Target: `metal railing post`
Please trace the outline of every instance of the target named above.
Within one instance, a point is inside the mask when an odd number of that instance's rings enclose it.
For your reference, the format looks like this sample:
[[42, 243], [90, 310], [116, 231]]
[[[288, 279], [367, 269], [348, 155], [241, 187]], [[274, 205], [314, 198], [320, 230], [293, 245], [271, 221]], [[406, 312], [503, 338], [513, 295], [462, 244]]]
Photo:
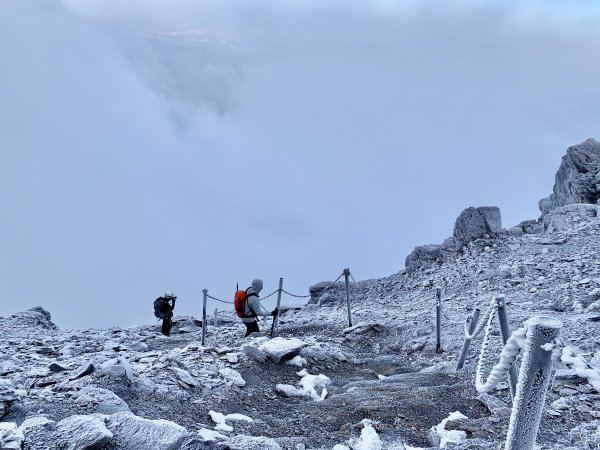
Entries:
[[218, 312], [217, 308], [215, 308], [214, 313], [214, 326], [215, 328], [218, 327]]
[[443, 351], [441, 345], [441, 313], [442, 315], [441, 302], [442, 292], [441, 288], [437, 288], [436, 291], [436, 353], [440, 353]]
[[203, 309], [202, 330], [202, 339], [201, 343], [203, 347], [205, 344], [205, 339], [207, 326], [206, 319], [206, 313], [207, 297], [208, 293], [207, 289], [203, 289]]
[[[279, 312], [280, 307], [282, 292], [283, 278], [280, 278], [279, 283], [278, 296], [277, 301], [277, 305], [276, 307], [278, 311], [277, 315], [274, 318], [274, 333], [277, 334], [278, 330], [279, 316], [280, 310]], [[273, 334], [270, 335], [273, 336]]]
[[[465, 360], [467, 356], [470, 345], [472, 338], [465, 337], [465, 339], [461, 353], [456, 367], [456, 371], [460, 370], [463, 368]], [[472, 314], [468, 332], [468, 334], [472, 336], [475, 331], [476, 330], [480, 315], [480, 309], [475, 309]]]
[[542, 414], [547, 388], [551, 378], [553, 365], [552, 356], [552, 349], [544, 348], [546, 344], [553, 344], [555, 339], [559, 337], [562, 326], [562, 322], [550, 317], [535, 317], [528, 322], [523, 358], [521, 363], [517, 388], [512, 410], [508, 432], [504, 450], [533, 450]]
[[[498, 295], [496, 298], [496, 310], [499, 321], [502, 340], [505, 346], [511, 335], [510, 325], [509, 323], [504, 295]], [[512, 398], [514, 400], [516, 388], [518, 380], [517, 369], [513, 363], [508, 372], [508, 380]]]
[[343, 274], [344, 272], [345, 280], [346, 297], [347, 301], [348, 317], [349, 328], [350, 327], [352, 326], [351, 307], [350, 301], [349, 282], [349, 278], [350, 272], [349, 268], [345, 268]]

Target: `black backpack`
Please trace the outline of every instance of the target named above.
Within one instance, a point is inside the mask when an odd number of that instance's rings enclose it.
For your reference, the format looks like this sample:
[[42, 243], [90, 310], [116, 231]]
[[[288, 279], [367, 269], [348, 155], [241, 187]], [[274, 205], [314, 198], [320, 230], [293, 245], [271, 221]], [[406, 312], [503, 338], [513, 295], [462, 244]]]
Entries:
[[164, 319], [170, 317], [172, 309], [171, 304], [170, 306], [169, 300], [163, 297], [158, 297], [154, 302], [154, 315], [160, 319]]

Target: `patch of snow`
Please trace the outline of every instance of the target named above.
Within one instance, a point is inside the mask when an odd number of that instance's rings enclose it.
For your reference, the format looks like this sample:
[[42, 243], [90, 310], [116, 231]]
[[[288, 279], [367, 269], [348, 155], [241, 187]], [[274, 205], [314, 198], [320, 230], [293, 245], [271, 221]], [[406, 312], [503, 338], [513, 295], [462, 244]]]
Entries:
[[[315, 401], [320, 401], [324, 400], [327, 395], [327, 389], [324, 387], [331, 382], [330, 378], [322, 374], [316, 375], [309, 374], [305, 369], [297, 373], [297, 375], [303, 377], [299, 383], [304, 391]], [[322, 388], [321, 394], [317, 393], [317, 388]]]
[[286, 363], [300, 367], [302, 367], [307, 364], [307, 360], [298, 355], [297, 355]]
[[450, 414], [447, 418], [443, 419], [440, 423], [431, 429], [440, 437], [440, 442], [439, 447], [443, 449], [449, 443], [460, 443], [466, 439], [466, 432], [461, 430], [445, 430], [445, 426], [448, 421], [463, 419], [467, 419], [468, 418], [461, 413], [457, 411]]
[[222, 440], [227, 438], [226, 436], [216, 431], [203, 428], [198, 431], [198, 435], [205, 441], [215, 441], [218, 439]]

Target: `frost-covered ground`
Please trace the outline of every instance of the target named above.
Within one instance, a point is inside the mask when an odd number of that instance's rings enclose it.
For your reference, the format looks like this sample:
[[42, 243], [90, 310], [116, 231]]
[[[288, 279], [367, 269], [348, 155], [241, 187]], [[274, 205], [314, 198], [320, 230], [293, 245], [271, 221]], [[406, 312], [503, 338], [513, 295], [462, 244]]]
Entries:
[[[351, 282], [353, 327], [349, 327], [343, 283], [336, 283], [314, 304], [285, 310], [285, 296], [278, 335], [275, 340], [263, 335], [243, 339], [245, 328], [234, 315], [222, 316], [218, 327], [208, 322], [205, 347], [201, 345], [202, 323], [190, 317], [176, 317], [171, 337], [164, 337], [157, 323], [127, 329], [89, 330], [58, 330], [42, 307], [0, 319], [0, 449], [200, 449], [369, 450], [414, 448], [503, 449], [512, 403], [506, 378], [485, 395], [475, 390], [475, 369], [484, 332], [475, 337], [463, 371], [455, 370], [464, 338], [464, 320], [477, 306], [483, 315], [498, 294], [505, 294], [511, 327], [514, 331], [533, 316], [550, 316], [563, 323], [557, 371], [547, 395], [537, 441], [541, 450], [600, 448], [600, 274], [600, 218], [597, 204], [573, 204], [556, 208], [547, 216], [546, 230], [533, 227], [528, 234], [512, 229], [470, 241], [413, 270], [402, 271], [384, 279]], [[442, 288], [442, 352], [436, 352], [435, 289]], [[489, 329], [491, 364], [497, 361], [502, 345], [496, 318]], [[260, 325], [269, 330], [270, 318]]]
[[[55, 330], [48, 314], [38, 309], [1, 320], [0, 394], [2, 421], [21, 427], [16, 431], [3, 430], [4, 436], [25, 436], [24, 449], [61, 448], [78, 439], [94, 441], [98, 448], [210, 448], [359, 449], [402, 448], [403, 443], [424, 448], [441, 441], [428, 437], [430, 430], [457, 410], [468, 419], [446, 422], [443, 430], [461, 432], [467, 439], [455, 448], [501, 448], [508, 427], [510, 396], [506, 381], [480, 400], [474, 388], [474, 372], [481, 336], [475, 339], [464, 371], [454, 372], [464, 335], [462, 320], [478, 305], [483, 312], [496, 294], [505, 293], [513, 330], [534, 315], [549, 315], [563, 322], [563, 340], [576, 354], [572, 370], [563, 363], [549, 391], [538, 438], [541, 449], [586, 448], [581, 437], [598, 440], [600, 398], [596, 367], [600, 366], [600, 266], [596, 255], [600, 241], [600, 219], [572, 208], [564, 214], [569, 226], [560, 231], [476, 240], [439, 266], [410, 273], [401, 272], [385, 279], [352, 283], [353, 327], [349, 328], [341, 284], [333, 290], [328, 302], [282, 313], [278, 339], [261, 336], [243, 339], [243, 325], [231, 316], [216, 328], [209, 322], [206, 347], [201, 347], [201, 329], [191, 318], [177, 317], [171, 337], [161, 336], [158, 323], [129, 329], [69, 331]], [[442, 353], [435, 353], [435, 287], [443, 288]], [[498, 326], [492, 326], [493, 355], [500, 353]]]

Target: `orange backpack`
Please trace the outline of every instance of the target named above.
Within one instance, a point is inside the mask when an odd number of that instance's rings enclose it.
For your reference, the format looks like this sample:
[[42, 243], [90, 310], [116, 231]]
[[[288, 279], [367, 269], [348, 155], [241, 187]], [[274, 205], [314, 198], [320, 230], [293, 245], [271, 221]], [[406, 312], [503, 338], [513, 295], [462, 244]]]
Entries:
[[251, 311], [250, 315], [245, 314], [247, 298], [252, 295], [257, 296], [254, 292], [248, 295], [247, 290], [237, 290], [234, 295], [234, 307], [237, 315], [241, 318], [254, 316], [255, 314]]

